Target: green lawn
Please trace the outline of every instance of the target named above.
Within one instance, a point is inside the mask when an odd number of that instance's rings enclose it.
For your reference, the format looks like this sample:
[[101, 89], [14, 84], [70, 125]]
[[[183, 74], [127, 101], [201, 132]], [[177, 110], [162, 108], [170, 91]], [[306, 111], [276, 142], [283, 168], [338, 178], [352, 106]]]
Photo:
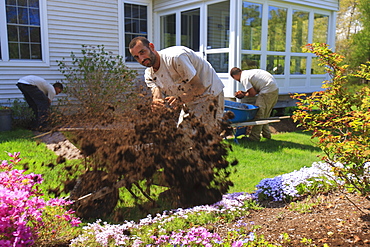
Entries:
[[[228, 192], [253, 192], [257, 184], [264, 178], [271, 178], [282, 174], [291, 172], [305, 166], [311, 166], [312, 163], [321, 159], [317, 156], [323, 153], [315, 145], [309, 134], [304, 132], [291, 132], [287, 133], [274, 134], [271, 140], [263, 139], [260, 143], [252, 142], [248, 142], [241, 140], [236, 144], [233, 139], [224, 140], [232, 145], [232, 151], [229, 152], [228, 159], [232, 160], [236, 159], [240, 162], [236, 167], [236, 172], [232, 174], [231, 178], [235, 185]], [[32, 138], [32, 132], [25, 130], [15, 130], [17, 131], [0, 132], [0, 160], [10, 160], [6, 152], [21, 152], [22, 161], [18, 169], [23, 169], [24, 164], [29, 168], [28, 172], [32, 172], [42, 174], [45, 180], [42, 187], [57, 187], [59, 179], [62, 175], [63, 171], [62, 167], [77, 161], [68, 161], [62, 164], [56, 164], [57, 155], [47, 149], [45, 144], [38, 141]], [[48, 168], [49, 163], [56, 166], [52, 169]]]
[[239, 144], [236, 144], [233, 139], [226, 140], [232, 145], [232, 152], [229, 153], [229, 160], [236, 159], [240, 162], [236, 167], [237, 171], [233, 173], [231, 178], [234, 183], [234, 187], [231, 188], [230, 192], [252, 192], [260, 181], [265, 178], [270, 178], [299, 169], [305, 166], [309, 167], [313, 162], [321, 160], [318, 156], [322, 154], [321, 150], [315, 146], [310, 134], [303, 132], [291, 132], [289, 133], [282, 133], [273, 135], [271, 140], [264, 139], [260, 142], [251, 142], [239, 140]]
[[69, 161], [67, 159], [66, 163], [59, 164], [55, 163], [58, 157], [52, 150], [47, 149], [46, 144], [34, 139], [32, 131], [22, 129], [18, 129], [13, 131], [0, 132], [0, 160], [11, 160], [7, 153], [20, 152], [20, 156], [22, 159], [19, 164], [14, 168], [27, 170], [27, 173], [43, 174], [44, 181], [41, 187], [43, 189], [60, 187], [60, 179], [65, 173], [63, 167], [76, 162], [80, 162], [75, 160]]

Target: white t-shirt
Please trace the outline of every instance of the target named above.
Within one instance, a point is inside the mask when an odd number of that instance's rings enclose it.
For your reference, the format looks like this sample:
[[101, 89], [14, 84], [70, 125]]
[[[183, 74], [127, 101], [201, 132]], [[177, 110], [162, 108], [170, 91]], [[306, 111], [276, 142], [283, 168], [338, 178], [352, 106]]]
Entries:
[[249, 70], [246, 70], [242, 71], [240, 79], [240, 81], [244, 87], [246, 91], [253, 87], [256, 91], [258, 94], [269, 93], [274, 91], [278, 89], [278, 86], [274, 77], [268, 72], [264, 70], [260, 69], [253, 69]]
[[56, 94], [55, 88], [44, 79], [40, 77], [32, 75], [28, 75], [28, 76], [23, 77], [18, 80], [19, 83], [27, 84], [36, 86], [46, 95], [47, 95], [50, 100], [51, 101], [52, 101]]
[[195, 52], [188, 48], [183, 46], [174, 46], [162, 50], [158, 52], [160, 56], [160, 68], [155, 73], [152, 67], [145, 69], [145, 81], [148, 87], [153, 88], [158, 87], [165, 96], [181, 96], [185, 90], [188, 82], [192, 80], [195, 75], [197, 75], [207, 90], [198, 98], [206, 97], [210, 95], [215, 96], [219, 95], [223, 91], [224, 85], [209, 62], [198, 56]]

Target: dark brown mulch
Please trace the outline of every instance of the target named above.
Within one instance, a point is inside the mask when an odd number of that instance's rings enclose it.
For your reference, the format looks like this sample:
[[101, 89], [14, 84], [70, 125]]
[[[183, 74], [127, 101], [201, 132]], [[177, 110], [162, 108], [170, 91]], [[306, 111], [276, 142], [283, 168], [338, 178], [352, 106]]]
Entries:
[[[263, 209], [249, 212], [251, 213], [242, 219], [248, 228], [255, 226], [255, 233], [258, 235], [263, 235], [265, 240], [279, 246], [323, 246], [326, 244], [331, 247], [336, 246], [370, 246], [370, 201], [365, 197], [355, 194], [337, 192], [326, 195], [321, 195], [292, 203], [267, 203]], [[225, 235], [227, 230], [234, 227], [232, 224], [215, 227], [220, 235]], [[290, 237], [284, 241], [282, 236], [285, 233]], [[301, 240], [308, 239], [305, 243]]]
[[288, 119], [283, 119], [279, 122], [275, 123], [271, 123], [269, 126], [270, 126], [270, 130], [272, 134], [275, 134], [287, 132], [293, 132], [299, 130], [301, 130], [301, 128], [297, 127], [297, 124], [290, 118]]

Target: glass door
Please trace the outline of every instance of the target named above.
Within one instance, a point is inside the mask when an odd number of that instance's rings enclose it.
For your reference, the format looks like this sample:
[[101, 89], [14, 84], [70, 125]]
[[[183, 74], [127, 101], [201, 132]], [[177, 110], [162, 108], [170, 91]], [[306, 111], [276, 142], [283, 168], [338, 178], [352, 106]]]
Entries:
[[160, 31], [161, 35], [160, 40], [160, 50], [170, 46], [180, 45], [185, 46], [190, 48], [196, 52], [200, 52], [200, 8], [196, 8], [189, 10], [185, 11], [181, 11], [174, 13], [160, 16]]

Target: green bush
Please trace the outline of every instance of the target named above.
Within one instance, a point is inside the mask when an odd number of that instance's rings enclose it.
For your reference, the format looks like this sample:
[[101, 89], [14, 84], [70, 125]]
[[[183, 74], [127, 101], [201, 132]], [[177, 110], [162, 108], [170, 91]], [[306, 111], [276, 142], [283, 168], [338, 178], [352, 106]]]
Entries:
[[17, 99], [16, 99], [11, 103], [12, 117], [12, 124], [13, 128], [26, 128], [30, 126], [33, 118], [35, 117], [33, 112], [26, 102], [21, 101]]
[[133, 92], [134, 88], [134, 81], [137, 75], [135, 71], [127, 68], [124, 62], [124, 58], [118, 55], [114, 56], [109, 52], [105, 51], [104, 45], [94, 47], [83, 45], [82, 47], [81, 54], [76, 54], [72, 52], [70, 56], [71, 60], [69, 63], [64, 57], [62, 61], [57, 61], [60, 68], [59, 70], [64, 74], [65, 78], [62, 82], [66, 87], [65, 92], [68, 106], [73, 105], [75, 110], [77, 105], [80, 111], [94, 114], [103, 112], [108, 109], [122, 110], [125, 104], [134, 96]]
[[292, 97], [298, 100], [298, 110], [294, 112], [293, 120], [297, 121], [307, 130], [313, 132], [312, 137], [319, 139], [318, 146], [325, 152], [324, 160], [332, 165], [335, 175], [344, 181], [348, 188], [357, 190], [364, 195], [369, 194], [370, 190], [369, 171], [366, 163], [370, 160], [370, 152], [369, 148], [370, 142], [370, 87], [363, 87], [358, 91], [354, 93], [349, 90], [345, 87], [347, 83], [349, 76], [353, 76], [370, 79], [370, 62], [361, 66], [360, 70], [352, 74], [348, 74], [347, 69], [348, 65], [342, 64], [343, 58], [344, 57], [331, 51], [326, 44], [307, 44], [304, 49], [307, 52], [311, 52], [317, 55], [321, 65], [325, 67], [332, 80], [323, 82], [322, 91], [315, 92], [310, 96], [303, 94], [296, 94]]

